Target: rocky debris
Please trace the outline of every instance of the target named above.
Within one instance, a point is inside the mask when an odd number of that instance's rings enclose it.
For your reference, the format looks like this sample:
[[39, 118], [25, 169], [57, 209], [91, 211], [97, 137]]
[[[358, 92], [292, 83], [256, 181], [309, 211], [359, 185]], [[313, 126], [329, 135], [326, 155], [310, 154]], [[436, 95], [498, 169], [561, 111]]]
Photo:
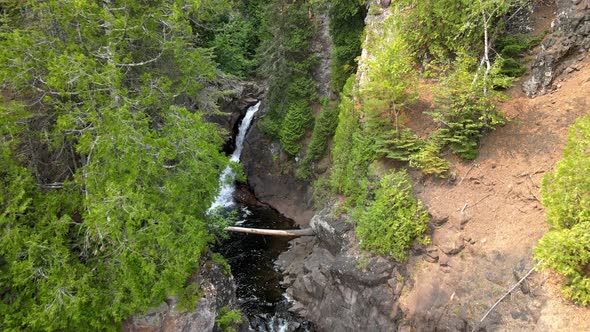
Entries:
[[431, 222], [435, 227], [439, 227], [448, 222], [449, 218], [449, 216], [447, 215], [441, 216], [432, 214], [431, 218]]
[[460, 218], [460, 225], [462, 229], [470, 220], [471, 222], [471, 216], [465, 213], [461, 213]]
[[523, 85], [524, 92], [530, 97], [547, 93], [554, 85], [554, 81], [557, 76], [563, 73], [570, 73], [574, 71], [580, 60], [590, 48], [590, 2], [586, 1], [556, 0], [557, 10], [557, 14], [555, 19], [552, 23], [552, 33], [541, 43], [541, 49], [534, 62], [531, 69], [531, 75]]
[[426, 254], [424, 255], [424, 259], [429, 262], [434, 263], [438, 262], [439, 258], [439, 252], [438, 248], [434, 247], [430, 247], [426, 249]]
[[448, 255], [444, 253], [441, 253], [439, 257], [439, 258], [438, 262], [440, 266], [449, 266], [449, 262], [450, 260]]
[[291, 310], [311, 320], [323, 331], [395, 331], [401, 315], [398, 298], [403, 286], [393, 262], [380, 257], [371, 257], [361, 264], [357, 258], [359, 254], [356, 250], [352, 227], [342, 218], [335, 217], [326, 209], [314, 216], [310, 225], [316, 231], [317, 237], [296, 239], [291, 242], [291, 248], [280, 256], [277, 263], [284, 273], [283, 283], [287, 288], [287, 294], [296, 301]]
[[456, 233], [446, 236], [446, 238], [442, 240], [440, 245], [437, 245], [441, 251], [447, 255], [455, 255], [462, 251], [465, 247], [464, 241], [461, 235]]
[[[178, 298], [169, 298], [159, 306], [149, 309], [146, 313], [133, 316], [124, 322], [122, 330], [130, 332], [161, 332], [200, 331], [204, 332], [216, 330], [215, 323], [218, 310], [223, 307], [233, 308], [237, 306], [236, 287], [232, 276], [227, 276], [223, 273], [221, 268], [210, 260], [206, 260], [200, 267], [198, 272], [190, 278], [189, 282], [196, 284], [203, 294], [192, 310], [186, 311], [178, 309]], [[248, 322], [244, 316], [241, 330], [247, 330]]]
[[[307, 226], [314, 213], [312, 203], [312, 188], [308, 184], [296, 179], [293, 173], [293, 160], [282, 151], [279, 144], [263, 134], [255, 121], [247, 135], [241, 160], [248, 180], [248, 184], [259, 201], [272, 207], [301, 226]], [[265, 110], [263, 102], [259, 114], [264, 114]]]

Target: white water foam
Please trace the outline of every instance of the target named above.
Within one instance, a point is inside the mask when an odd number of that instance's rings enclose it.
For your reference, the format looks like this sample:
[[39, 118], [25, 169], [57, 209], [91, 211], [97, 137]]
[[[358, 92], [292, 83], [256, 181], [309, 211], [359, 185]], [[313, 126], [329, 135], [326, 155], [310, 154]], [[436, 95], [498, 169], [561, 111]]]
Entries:
[[[221, 174], [220, 179], [220, 190], [218, 195], [208, 211], [214, 210], [220, 207], [229, 207], [235, 204], [233, 197], [233, 193], [235, 189], [234, 182], [235, 174], [232, 168], [228, 165]], [[239, 127], [238, 134], [236, 137], [236, 147], [230, 158], [231, 162], [239, 162], [243, 148], [246, 134], [251, 125], [255, 113], [259, 110], [260, 102], [255, 105], [250, 107], [247, 111]]]

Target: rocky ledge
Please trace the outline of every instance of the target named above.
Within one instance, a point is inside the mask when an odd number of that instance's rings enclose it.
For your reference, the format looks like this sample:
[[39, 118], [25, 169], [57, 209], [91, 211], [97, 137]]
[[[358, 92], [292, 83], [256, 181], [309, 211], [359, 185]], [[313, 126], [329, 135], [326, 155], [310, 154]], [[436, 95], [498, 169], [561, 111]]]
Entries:
[[[312, 189], [307, 183], [297, 180], [293, 174], [292, 159], [283, 152], [279, 143], [264, 135], [255, 121], [247, 135], [241, 161], [244, 167], [250, 189], [261, 203], [271, 206], [285, 216], [293, 220], [299, 225], [303, 227], [307, 226], [314, 213], [312, 201]], [[264, 114], [265, 110], [261, 108], [260, 113]]]
[[344, 218], [335, 216], [327, 209], [320, 212], [312, 218], [310, 225], [316, 232], [316, 237], [299, 238], [292, 241], [290, 249], [278, 257], [277, 264], [283, 271], [284, 275], [283, 285], [287, 288], [287, 294], [296, 301], [290, 310], [314, 322], [321, 331], [396, 331], [401, 314], [399, 307], [399, 296], [403, 287], [403, 278], [394, 263], [380, 257], [360, 258], [351, 224], [346, 222]]

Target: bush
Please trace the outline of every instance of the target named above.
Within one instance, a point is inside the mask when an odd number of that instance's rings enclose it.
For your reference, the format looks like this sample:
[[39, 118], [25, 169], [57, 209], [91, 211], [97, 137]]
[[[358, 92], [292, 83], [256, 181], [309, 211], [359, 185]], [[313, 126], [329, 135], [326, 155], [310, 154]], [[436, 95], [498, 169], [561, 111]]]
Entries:
[[[492, 89], [493, 85], [504, 86], [508, 84], [507, 79], [498, 73], [499, 68], [495, 65], [490, 72], [488, 80], [478, 79], [474, 80], [474, 68], [477, 68], [477, 59], [466, 55], [463, 55], [457, 59], [455, 68], [443, 83], [443, 87], [438, 94], [437, 100], [441, 107], [430, 114], [443, 125], [436, 135], [440, 142], [449, 146], [453, 152], [466, 159], [476, 159], [478, 152], [479, 140], [486, 131], [494, 130], [497, 126], [505, 123], [506, 119], [497, 110], [494, 103], [501, 98], [500, 93]], [[479, 78], [484, 74], [480, 73]]]
[[219, 267], [224, 275], [229, 276], [231, 273], [231, 267], [227, 260], [221, 254], [217, 253], [212, 253], [211, 258], [215, 264]]
[[298, 154], [301, 147], [300, 142], [304, 135], [306, 130], [313, 122], [313, 117], [311, 107], [304, 102], [298, 102], [290, 105], [286, 116], [283, 122], [283, 125], [280, 131], [280, 141], [285, 151], [289, 154], [293, 156]]
[[196, 305], [199, 300], [203, 295], [202, 291], [198, 287], [195, 283], [191, 283], [179, 292], [178, 297], [178, 301], [177, 308], [182, 312], [194, 311]]
[[403, 261], [407, 256], [407, 251], [415, 239], [422, 239], [430, 217], [422, 205], [413, 195], [410, 179], [405, 171], [393, 171], [382, 178], [375, 193], [375, 199], [366, 207], [360, 207], [354, 212], [357, 223], [355, 231], [360, 240], [361, 247], [374, 253], [388, 256], [398, 261]]
[[551, 268], [563, 275], [566, 279], [565, 284], [562, 289], [565, 296], [571, 299], [575, 302], [584, 305], [590, 303], [590, 276], [588, 272], [590, 268], [590, 222], [583, 222], [574, 226], [570, 229], [556, 230], [550, 230], [539, 242], [535, 250], [535, 255], [538, 260], [543, 259], [543, 266]]
[[329, 14], [330, 18], [329, 27], [333, 46], [332, 50], [331, 73], [331, 87], [333, 91], [340, 92], [349, 76], [355, 73], [357, 68], [356, 57], [360, 55], [361, 51], [361, 38], [364, 26], [364, 21], [366, 14], [366, 5], [364, 0], [351, 1], [349, 0], [336, 0], [331, 2], [330, 10]]
[[570, 128], [568, 142], [561, 161], [557, 163], [554, 170], [546, 174], [542, 182], [542, 201], [547, 213], [547, 221], [553, 228], [540, 240], [535, 250], [535, 257], [539, 260], [543, 259], [543, 266], [551, 268], [563, 275], [566, 279], [563, 291], [566, 296], [576, 302], [584, 305], [590, 303], [590, 238], [590, 179], [588, 175], [590, 171], [590, 115], [580, 119]]
[[315, 122], [310, 142], [306, 151], [305, 157], [302, 159], [301, 164], [296, 174], [299, 179], [308, 179], [311, 175], [311, 164], [322, 157], [327, 147], [329, 138], [334, 134], [338, 121], [338, 109], [325, 106], [325, 109], [320, 112]]
[[557, 163], [553, 171], [546, 174], [543, 180], [541, 191], [543, 204], [546, 208], [548, 222], [554, 229], [565, 229], [582, 222], [590, 222], [590, 168], [590, 115], [580, 119], [570, 128], [568, 142], [563, 154], [563, 159]]
[[222, 331], [227, 332], [232, 332], [236, 331], [235, 326], [236, 325], [242, 322], [242, 319], [240, 310], [236, 309], [231, 310], [226, 307], [222, 307], [219, 312], [219, 316], [216, 320], [216, 324]]

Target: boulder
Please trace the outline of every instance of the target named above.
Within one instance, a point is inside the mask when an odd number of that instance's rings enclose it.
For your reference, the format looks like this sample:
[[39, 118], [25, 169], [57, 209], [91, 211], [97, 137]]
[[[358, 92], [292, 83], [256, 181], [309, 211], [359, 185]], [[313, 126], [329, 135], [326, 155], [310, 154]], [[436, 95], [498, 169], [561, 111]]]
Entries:
[[293, 240], [288, 251], [280, 255], [277, 264], [283, 271], [285, 275], [283, 283], [287, 288], [287, 292], [295, 301], [291, 309], [310, 320], [322, 331], [395, 331], [402, 315], [398, 304], [402, 286], [394, 272], [395, 264], [388, 260], [380, 257], [370, 257], [360, 265], [358, 259], [361, 255], [356, 248], [352, 226], [343, 218], [333, 216], [329, 209], [321, 211], [312, 218], [311, 227], [315, 230], [317, 235], [311, 238]]

